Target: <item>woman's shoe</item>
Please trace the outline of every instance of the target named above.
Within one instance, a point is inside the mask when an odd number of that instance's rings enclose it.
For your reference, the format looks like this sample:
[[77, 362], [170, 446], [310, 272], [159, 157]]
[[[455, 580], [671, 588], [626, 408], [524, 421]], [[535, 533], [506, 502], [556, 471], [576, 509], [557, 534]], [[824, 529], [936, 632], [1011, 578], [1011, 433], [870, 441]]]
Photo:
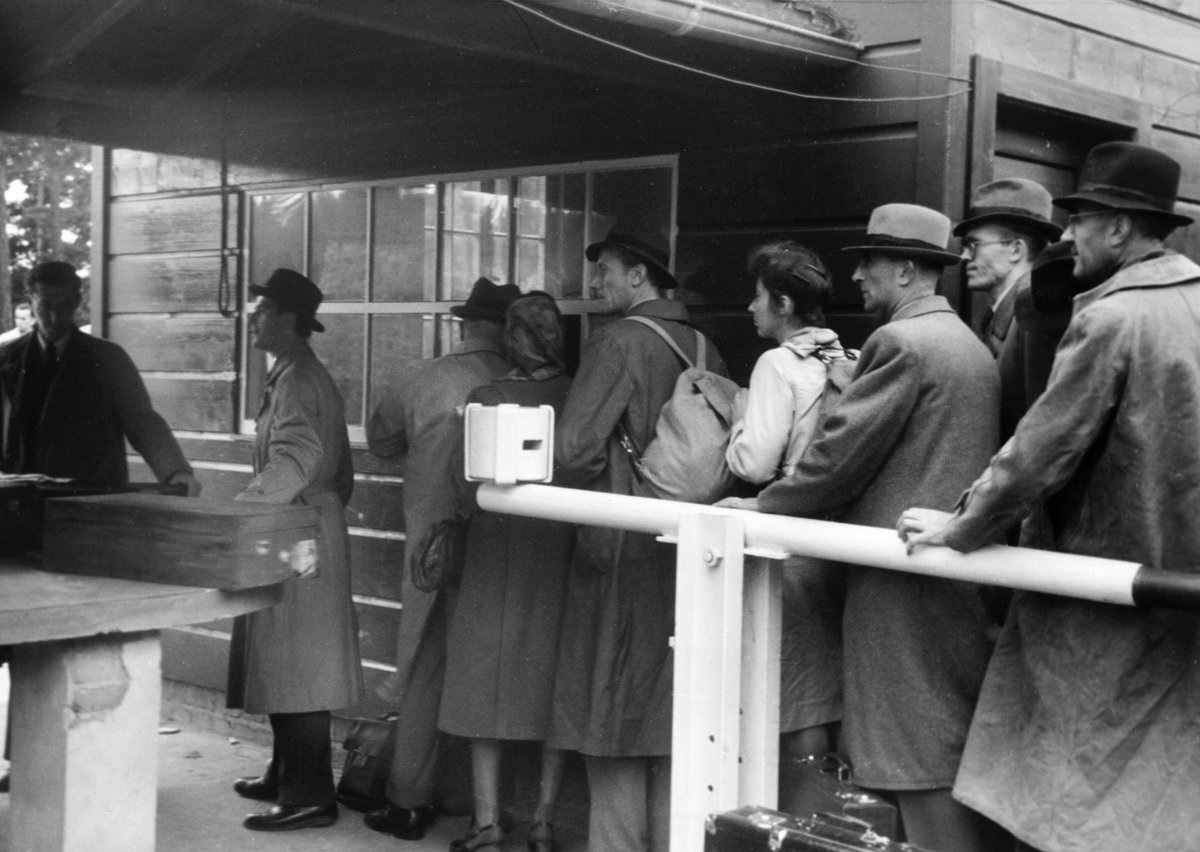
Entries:
[[472, 850], [500, 849], [506, 832], [499, 822], [478, 828], [473, 828], [465, 837], [452, 841], [449, 848], [451, 852], [472, 852]]
[[539, 821], [531, 825], [528, 835], [527, 846], [531, 852], [556, 852], [555, 827], [552, 823], [545, 821]]

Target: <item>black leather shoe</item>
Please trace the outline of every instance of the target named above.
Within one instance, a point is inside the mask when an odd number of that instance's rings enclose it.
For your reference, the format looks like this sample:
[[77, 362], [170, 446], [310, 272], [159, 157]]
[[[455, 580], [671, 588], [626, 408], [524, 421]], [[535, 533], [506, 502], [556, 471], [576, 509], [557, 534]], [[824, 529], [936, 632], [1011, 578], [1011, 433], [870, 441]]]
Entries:
[[234, 783], [233, 788], [236, 793], [245, 798], [263, 801], [274, 801], [278, 796], [278, 784], [269, 780], [264, 776], [238, 778]]
[[424, 835], [425, 829], [434, 823], [434, 812], [432, 806], [423, 806], [415, 808], [403, 808], [389, 804], [386, 808], [368, 812], [364, 816], [364, 821], [367, 826], [376, 831], [392, 835], [404, 840], [420, 840]]
[[326, 805], [310, 806], [296, 806], [286, 803], [277, 805], [266, 812], [250, 815], [242, 822], [245, 828], [257, 831], [283, 831], [330, 826], [336, 822], [338, 817], [338, 808], [335, 801]]
[[0, 793], [8, 793], [10, 790], [10, 777], [8, 772], [4, 772], [2, 776], [0, 776]]

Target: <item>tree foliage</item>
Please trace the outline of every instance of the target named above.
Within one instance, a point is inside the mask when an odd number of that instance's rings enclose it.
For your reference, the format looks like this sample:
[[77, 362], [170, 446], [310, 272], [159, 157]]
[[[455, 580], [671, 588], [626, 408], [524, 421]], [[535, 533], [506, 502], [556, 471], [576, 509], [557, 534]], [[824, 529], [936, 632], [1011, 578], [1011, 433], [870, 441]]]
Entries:
[[[6, 229], [7, 238], [0, 247], [0, 328], [11, 327], [11, 304], [26, 298], [25, 275], [34, 265], [49, 260], [65, 260], [78, 269], [86, 284], [90, 265], [91, 233], [91, 147], [81, 143], [51, 138], [7, 135], [0, 137], [0, 187], [5, 193]], [[86, 291], [83, 305], [88, 304]]]

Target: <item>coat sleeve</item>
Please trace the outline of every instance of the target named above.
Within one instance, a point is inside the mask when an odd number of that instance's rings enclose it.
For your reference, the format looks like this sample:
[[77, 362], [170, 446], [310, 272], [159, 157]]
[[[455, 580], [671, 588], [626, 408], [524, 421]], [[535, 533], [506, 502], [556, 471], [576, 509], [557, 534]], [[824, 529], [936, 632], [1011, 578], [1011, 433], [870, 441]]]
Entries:
[[141, 455], [160, 482], [166, 482], [175, 474], [192, 470], [169, 426], [161, 415], [154, 410], [140, 374], [127, 353], [118, 346], [112, 345], [105, 350], [105, 379], [109, 386], [110, 396], [121, 429], [134, 449]]
[[902, 343], [884, 327], [869, 339], [861, 354], [857, 375], [842, 395], [837, 408], [825, 421], [821, 435], [811, 444], [801, 458], [793, 475], [769, 486], [757, 496], [761, 511], [805, 517], [825, 515], [857, 499], [872, 482], [890, 455], [917, 403], [922, 378], [919, 364]]
[[1039, 500], [1060, 490], [1076, 472], [1084, 457], [1105, 428], [1122, 395], [1128, 371], [1130, 347], [1119, 307], [1101, 301], [1078, 314], [1069, 326], [1057, 352], [1047, 388], [1020, 421], [1015, 432], [959, 502], [955, 516], [943, 532], [948, 545], [965, 553], [983, 546], [1025, 517]]
[[263, 467], [242, 492], [236, 496], [235, 500], [284, 504], [292, 502], [318, 475], [324, 451], [320, 438], [320, 430], [315, 416], [320, 404], [316, 384], [285, 373], [276, 383], [266, 461]]
[[[733, 425], [725, 461], [736, 476], [755, 484], [766, 483], [775, 477], [789, 446], [789, 434], [795, 420], [794, 413], [799, 408], [807, 409], [813, 400], [796, 400], [787, 377], [769, 351], [759, 358], [752, 373], [743, 417]], [[798, 358], [790, 352], [789, 357]]]
[[406, 390], [416, 378], [418, 366], [429, 362], [416, 362], [403, 372], [395, 390], [387, 395], [370, 416], [365, 430], [368, 447], [373, 454], [382, 458], [395, 458], [407, 455], [410, 437], [406, 432], [406, 423], [407, 395]]
[[596, 479], [606, 468], [608, 439], [617, 429], [621, 417], [628, 407], [633, 394], [633, 386], [628, 371], [625, 355], [610, 335], [600, 332], [588, 345], [581, 360], [580, 368], [572, 384], [555, 432], [555, 458], [558, 471], [568, 483], [585, 485]]

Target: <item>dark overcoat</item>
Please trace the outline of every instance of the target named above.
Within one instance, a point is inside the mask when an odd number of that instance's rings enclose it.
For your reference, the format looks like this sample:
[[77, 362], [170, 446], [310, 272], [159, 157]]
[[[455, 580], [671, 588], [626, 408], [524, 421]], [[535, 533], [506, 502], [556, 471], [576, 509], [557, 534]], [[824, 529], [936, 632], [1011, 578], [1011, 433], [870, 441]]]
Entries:
[[99, 483], [127, 483], [126, 439], [144, 459], [161, 482], [175, 473], [192, 470], [166, 422], [153, 408], [138, 369], [118, 344], [72, 329], [53, 381], [46, 393], [43, 409], [38, 421], [36, 452], [25, 445], [26, 394], [31, 372], [40, 362], [36, 332], [24, 335], [0, 349], [0, 392], [3, 410], [0, 470], [6, 473], [38, 473]]
[[[675, 548], [655, 541], [655, 536], [580, 525], [569, 577], [549, 745], [595, 756], [656, 756], [670, 753], [673, 665], [669, 644], [674, 624]], [[632, 466], [621, 444], [618, 426], [622, 422], [641, 449], [650, 443], [661, 407], [671, 395], [684, 365], [655, 331], [636, 322], [615, 319], [590, 336], [555, 433], [555, 458], [564, 483], [606, 493], [632, 495]], [[634, 306], [628, 315], [650, 317], [662, 326], [690, 358], [696, 358], [696, 335], [681, 302], [656, 299]], [[707, 343], [706, 367], [723, 375], [727, 372], [714, 344]]]
[[[854, 524], [893, 528], [901, 512], [912, 506], [950, 506], [995, 449], [998, 426], [999, 382], [995, 365], [987, 350], [941, 296], [925, 296], [903, 306], [867, 340], [861, 352], [858, 371], [822, 431], [802, 457], [794, 475], [769, 486], [758, 496], [761, 511], [810, 517], [828, 517]], [[990, 590], [973, 584], [858, 566], [848, 568], [846, 601], [843, 619], [844, 661], [843, 736], [858, 781], [867, 787], [902, 790], [951, 787], [1000, 615], [991, 608]]]
[[[1030, 845], [1051, 852], [1172, 852], [1197, 848], [1200, 823], [1200, 622], [1193, 613], [1136, 609], [1030, 593], [1017, 593], [985, 682], [955, 791], [963, 802], [993, 818]], [[1054, 550], [1109, 557], [1193, 574], [1200, 568], [1200, 268], [1185, 257], [1170, 253], [1129, 265], [1106, 282], [1075, 297], [1074, 315], [1058, 348], [1048, 384], [1008, 442], [965, 497], [960, 516], [946, 530], [949, 545], [972, 550], [1021, 517], [1028, 507], [1046, 498]]]
[[353, 469], [341, 393], [306, 341], [279, 356], [268, 375], [256, 424], [255, 477], [234, 499], [257, 502], [306, 505], [317, 508], [320, 525], [317, 547], [318, 575], [287, 582], [282, 603], [236, 619], [231, 650], [227, 699], [229, 706], [255, 713], [293, 713], [336, 709], [356, 704], [361, 695], [362, 677], [357, 638], [357, 624], [351, 596], [349, 542], [344, 512], [353, 488]]

